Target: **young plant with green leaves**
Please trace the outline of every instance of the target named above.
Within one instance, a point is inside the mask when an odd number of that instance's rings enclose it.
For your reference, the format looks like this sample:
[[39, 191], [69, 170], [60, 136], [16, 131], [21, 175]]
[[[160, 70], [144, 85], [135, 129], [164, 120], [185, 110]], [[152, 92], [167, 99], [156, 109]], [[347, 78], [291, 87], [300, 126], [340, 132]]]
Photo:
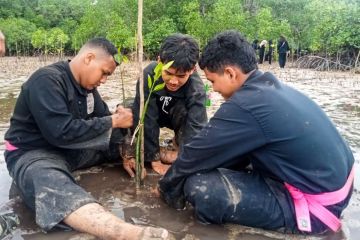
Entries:
[[150, 75], [148, 75], [147, 80], [148, 87], [149, 89], [149, 93], [146, 100], [144, 104], [144, 109], [139, 119], [139, 122], [135, 130], [131, 141], [131, 146], [136, 137], [136, 182], [140, 183], [142, 174], [143, 162], [141, 151], [141, 147], [142, 141], [141, 137], [144, 131], [144, 126], [145, 118], [148, 107], [149, 102], [152, 95], [152, 93], [156, 92], [163, 89], [165, 86], [165, 82], [161, 83], [159, 81], [162, 71], [164, 71], [170, 68], [170, 67], [173, 63], [173, 61], [167, 62], [169, 63], [164, 64], [160, 62], [157, 65], [154, 70], [154, 75], [153, 79]]

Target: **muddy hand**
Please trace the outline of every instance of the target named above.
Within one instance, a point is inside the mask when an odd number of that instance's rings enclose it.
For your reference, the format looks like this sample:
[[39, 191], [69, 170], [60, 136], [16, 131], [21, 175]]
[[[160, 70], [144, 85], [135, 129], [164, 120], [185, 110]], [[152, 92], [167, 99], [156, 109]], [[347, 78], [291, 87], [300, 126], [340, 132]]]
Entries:
[[178, 151], [162, 149], [160, 149], [160, 156], [161, 162], [168, 164], [172, 164], [176, 160], [178, 155]]
[[132, 126], [133, 124], [133, 115], [130, 109], [127, 109], [118, 107], [118, 108], [115, 114], [111, 115], [112, 119], [112, 127], [115, 128], [127, 128]]
[[[136, 165], [135, 159], [133, 158], [124, 158], [123, 161], [123, 167], [132, 178], [135, 177]], [[144, 179], [146, 176], [146, 169], [144, 168], [143, 167], [142, 172], [141, 179]]]
[[152, 168], [154, 171], [163, 176], [163, 174], [164, 176], [170, 167], [170, 165], [164, 164], [160, 161], [153, 161], [152, 163], [151, 161]]
[[142, 234], [140, 238], [140, 239], [145, 240], [166, 240], [170, 239], [168, 231], [166, 229], [160, 228], [147, 227], [143, 229]]

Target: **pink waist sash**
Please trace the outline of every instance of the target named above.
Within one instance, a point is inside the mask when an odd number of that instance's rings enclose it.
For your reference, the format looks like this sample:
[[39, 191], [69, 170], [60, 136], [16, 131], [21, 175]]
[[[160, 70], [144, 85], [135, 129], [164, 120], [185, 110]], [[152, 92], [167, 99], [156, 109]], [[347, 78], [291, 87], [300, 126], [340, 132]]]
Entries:
[[354, 177], [354, 167], [353, 167], [344, 186], [340, 189], [336, 191], [332, 192], [328, 192], [319, 194], [307, 194], [285, 182], [285, 186], [288, 190], [294, 202], [296, 218], [298, 229], [302, 231], [311, 232], [310, 212], [315, 216], [322, 222], [335, 232], [341, 228], [341, 222], [334, 214], [323, 206], [333, 205], [342, 201], [347, 197], [352, 185]]
[[14, 146], [9, 142], [5, 140], [5, 149], [8, 151], [13, 151], [18, 149], [18, 148]]

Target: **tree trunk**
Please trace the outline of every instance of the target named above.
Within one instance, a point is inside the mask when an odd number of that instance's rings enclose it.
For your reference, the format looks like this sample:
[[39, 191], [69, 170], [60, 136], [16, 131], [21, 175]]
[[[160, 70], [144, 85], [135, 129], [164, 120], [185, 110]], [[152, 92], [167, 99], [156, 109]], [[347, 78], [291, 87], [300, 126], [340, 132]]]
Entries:
[[360, 48], [359, 48], [357, 57], [354, 64], [354, 73], [356, 73], [358, 68], [358, 64], [360, 56]]

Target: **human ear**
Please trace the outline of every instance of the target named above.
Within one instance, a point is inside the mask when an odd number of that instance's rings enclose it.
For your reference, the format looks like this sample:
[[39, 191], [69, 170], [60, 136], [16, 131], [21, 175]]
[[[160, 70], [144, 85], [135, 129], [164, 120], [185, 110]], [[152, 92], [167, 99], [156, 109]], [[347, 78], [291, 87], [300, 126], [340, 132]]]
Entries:
[[88, 65], [95, 59], [95, 54], [93, 53], [88, 53], [85, 55], [84, 62], [87, 66]]
[[228, 77], [231, 82], [232, 82], [236, 80], [236, 71], [231, 67], [225, 67], [224, 70], [224, 74]]

